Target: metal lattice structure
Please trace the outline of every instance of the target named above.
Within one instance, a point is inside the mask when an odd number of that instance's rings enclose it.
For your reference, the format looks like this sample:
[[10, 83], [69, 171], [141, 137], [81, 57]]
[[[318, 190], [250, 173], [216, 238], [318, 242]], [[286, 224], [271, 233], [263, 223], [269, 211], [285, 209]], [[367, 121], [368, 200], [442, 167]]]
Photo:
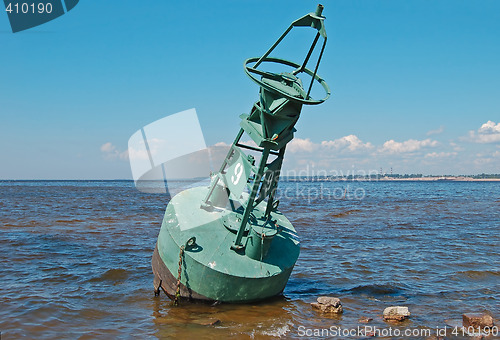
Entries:
[[[308, 14], [293, 22], [262, 57], [247, 59], [244, 63], [244, 71], [260, 88], [259, 99], [252, 107], [249, 113], [241, 115], [240, 129], [218, 173], [213, 175], [210, 186], [188, 189], [175, 196], [168, 204], [153, 257], [153, 271], [155, 275], [155, 292], [161, 288], [173, 299], [185, 298], [231, 302], [241, 302], [259, 300], [279, 294], [283, 291], [299, 254], [300, 246], [298, 237], [291, 223], [278, 209], [279, 201], [274, 200], [287, 144], [292, 140], [303, 105], [316, 105], [325, 101], [330, 95], [329, 87], [317, 73], [327, 40], [324, 24], [323, 6], [319, 5], [316, 11]], [[309, 27], [318, 31], [301, 64], [269, 56], [295, 27]], [[320, 100], [311, 98], [311, 91], [314, 83], [321, 85], [325, 92], [325, 97]], [[323, 42], [313, 71], [307, 66], [321, 37]], [[266, 64], [290, 68], [291, 72], [272, 73], [261, 69]], [[253, 141], [253, 145], [243, 144], [241, 140], [244, 133]], [[300, 77], [304, 74], [312, 79], [305, 87]]]

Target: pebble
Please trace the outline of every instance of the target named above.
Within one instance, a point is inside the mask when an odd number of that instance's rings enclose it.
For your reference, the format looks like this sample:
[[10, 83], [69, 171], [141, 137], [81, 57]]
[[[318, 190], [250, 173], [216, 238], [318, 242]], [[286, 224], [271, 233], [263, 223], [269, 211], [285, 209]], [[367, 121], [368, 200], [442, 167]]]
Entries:
[[362, 317], [360, 318], [359, 318], [358, 322], [363, 323], [368, 323], [374, 319], [367, 317]]

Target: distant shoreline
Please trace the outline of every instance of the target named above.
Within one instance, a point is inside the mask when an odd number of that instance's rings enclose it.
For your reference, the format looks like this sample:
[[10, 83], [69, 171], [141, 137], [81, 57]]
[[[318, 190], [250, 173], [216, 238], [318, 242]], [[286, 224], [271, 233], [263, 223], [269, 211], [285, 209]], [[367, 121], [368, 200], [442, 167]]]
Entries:
[[361, 178], [363, 177], [355, 178], [284, 178], [281, 180], [288, 182], [500, 182], [500, 178], [476, 178], [461, 176], [443, 176], [441, 177], [420, 177], [398, 178], [385, 177], [375, 178]]
[[444, 182], [448, 181], [461, 182], [500, 182], [500, 178], [476, 178], [448, 176], [449, 177], [433, 177], [411, 178], [380, 178], [375, 181], [417, 181], [438, 182]]

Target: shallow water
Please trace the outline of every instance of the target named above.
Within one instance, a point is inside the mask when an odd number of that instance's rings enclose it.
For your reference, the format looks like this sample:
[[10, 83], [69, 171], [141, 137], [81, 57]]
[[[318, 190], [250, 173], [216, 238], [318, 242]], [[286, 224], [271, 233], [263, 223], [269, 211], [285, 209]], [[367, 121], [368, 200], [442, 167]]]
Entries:
[[[488, 312], [500, 318], [500, 182], [333, 182], [281, 183], [280, 209], [294, 224], [301, 238], [301, 254], [282, 297], [264, 303], [244, 305], [221, 305], [185, 304], [175, 308], [165, 295], [154, 297], [150, 261], [167, 201], [166, 196], [140, 193], [127, 181], [47, 181], [17, 182], [1, 181], [0, 186], [0, 260], [2, 264], [0, 292], [0, 329], [2, 339], [26, 338], [107, 338], [114, 337], [219, 339], [223, 337], [252, 338], [298, 338], [308, 329], [352, 329], [366, 326], [357, 320], [362, 316], [374, 318], [367, 326], [380, 329], [419, 330], [430, 328], [433, 334], [446, 326], [445, 320], [458, 320], [464, 312]], [[309, 305], [320, 294], [340, 297], [345, 312], [339, 317], [319, 316]], [[392, 305], [408, 306], [412, 314], [409, 320], [397, 325], [385, 323], [381, 318], [383, 309]], [[339, 336], [329, 333], [334, 338], [363, 338], [355, 336]], [[205, 325], [219, 319], [216, 325]], [[379, 338], [392, 338], [381, 333]]]

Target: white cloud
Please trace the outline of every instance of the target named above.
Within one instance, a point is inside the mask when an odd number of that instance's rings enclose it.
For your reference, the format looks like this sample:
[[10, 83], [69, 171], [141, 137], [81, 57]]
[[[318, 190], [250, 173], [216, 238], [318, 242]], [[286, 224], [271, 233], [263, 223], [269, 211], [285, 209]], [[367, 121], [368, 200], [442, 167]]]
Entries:
[[320, 143], [316, 143], [312, 142], [309, 138], [306, 139], [296, 138], [289, 143], [287, 149], [292, 153], [320, 151], [329, 152], [333, 149], [342, 152], [347, 151], [351, 152], [358, 151], [362, 151], [369, 150], [375, 147], [369, 142], [365, 143], [355, 135], [349, 135], [333, 140], [323, 141]]
[[[258, 146], [254, 141], [250, 139], [250, 140], [245, 141], [241, 141], [238, 143], [245, 145], [253, 147], [258, 147]], [[229, 146], [228, 144], [227, 146]]]
[[492, 134], [492, 133], [495, 134], [500, 133], [500, 123], [496, 124], [492, 121], [488, 121], [488, 122], [482, 125], [478, 130], [479, 133]]
[[491, 143], [500, 142], [500, 123], [496, 123], [492, 121], [488, 121], [481, 126], [477, 131], [470, 130], [469, 133], [468, 139], [473, 142], [478, 143]]
[[[376, 169], [394, 167], [394, 171], [400, 173], [432, 173], [437, 174], [454, 172], [458, 173], [489, 172], [498, 172], [497, 168], [500, 166], [500, 144], [492, 144], [490, 150], [481, 145], [473, 146], [469, 145], [465, 148], [463, 142], [459, 140], [449, 140], [440, 142], [430, 137], [422, 139], [411, 139], [399, 141], [391, 139], [379, 144], [363, 141], [354, 134], [335, 139], [316, 142], [309, 138], [296, 138], [288, 144], [285, 158], [284, 169], [297, 171], [308, 169], [312, 172], [322, 170], [330, 171], [342, 169], [362, 169], [369, 171]], [[498, 124], [489, 121], [476, 131], [476, 138], [480, 131], [482, 135], [495, 134]], [[480, 155], [475, 154], [478, 148], [483, 149]]]
[[128, 150], [128, 157], [133, 161], [144, 160], [148, 160], [149, 162], [149, 156], [146, 149], [136, 149], [133, 147], [129, 147]]
[[298, 138], [294, 138], [288, 145], [286, 149], [292, 153], [303, 152], [311, 152], [317, 149], [318, 148], [318, 144], [313, 143], [309, 138], [305, 139]]
[[477, 166], [483, 166], [485, 165], [493, 162], [493, 158], [478, 158], [474, 160], [474, 164]]
[[425, 156], [425, 158], [442, 158], [453, 157], [457, 155], [457, 152], [434, 152], [430, 153], [427, 153]]
[[116, 148], [112, 143], [108, 142], [104, 144], [100, 147], [101, 152], [108, 153], [113, 152], [117, 149]]
[[412, 139], [402, 142], [397, 142], [393, 140], [386, 141], [383, 145], [379, 150], [380, 152], [393, 154], [396, 153], [406, 153], [418, 151], [422, 148], [427, 147], [434, 147], [438, 145], [437, 141], [429, 139], [421, 140], [417, 140]]
[[213, 145], [216, 147], [229, 147], [230, 145], [224, 142], [219, 142]]
[[166, 140], [161, 139], [157, 138], [152, 138], [148, 140], [148, 147], [151, 155], [149, 155], [144, 141], [141, 137], [141, 140], [133, 144], [129, 143], [128, 151], [121, 152], [117, 151], [115, 152], [120, 159], [129, 159], [133, 161], [137, 161], [148, 160], [149, 162], [150, 157], [160, 156], [174, 152], [175, 146], [173, 145], [169, 145]]
[[453, 149], [455, 151], [464, 151], [465, 149], [461, 146], [454, 142], [449, 142], [449, 144]]
[[500, 151], [496, 150], [489, 150], [482, 148], [481, 152], [478, 152], [473, 155], [471, 154], [470, 162], [474, 164], [478, 172], [493, 173], [498, 173], [498, 169], [500, 168]]
[[364, 143], [357, 136], [350, 134], [352, 135], [345, 136], [338, 139], [333, 140], [329, 141], [322, 141], [321, 144], [322, 147], [333, 148], [338, 149], [336, 150], [346, 149], [350, 151], [367, 150], [372, 149], [373, 145], [370, 142]]
[[444, 127], [442, 126], [437, 129], [428, 131], [426, 134], [428, 135], [426, 136], [441, 134], [443, 131], [444, 133]]
[[126, 151], [121, 152], [110, 142], [108, 142], [101, 145], [100, 150], [102, 153], [105, 159], [110, 160], [116, 159], [118, 158], [123, 160], [127, 160], [130, 152]]

